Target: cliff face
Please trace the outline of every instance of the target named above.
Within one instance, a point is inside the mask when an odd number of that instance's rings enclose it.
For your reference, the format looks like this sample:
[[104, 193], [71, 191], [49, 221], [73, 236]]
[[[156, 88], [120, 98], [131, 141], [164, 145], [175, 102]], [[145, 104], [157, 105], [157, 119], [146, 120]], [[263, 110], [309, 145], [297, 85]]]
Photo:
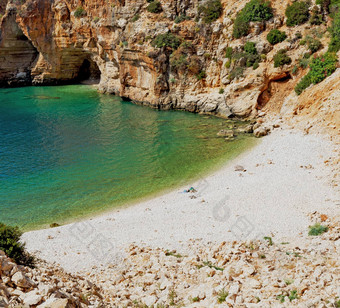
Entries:
[[[232, 38], [233, 19], [248, 1], [242, 0], [238, 1], [222, 0], [223, 11], [220, 17], [212, 23], [205, 23], [197, 19], [198, 0], [161, 0], [161, 13], [151, 13], [146, 9], [149, 3], [143, 0], [29, 0], [25, 1], [9, 0], [0, 0], [1, 28], [0, 55], [0, 81], [2, 85], [31, 84], [54, 84], [78, 81], [85, 79], [100, 79], [99, 90], [113, 93], [156, 108], [167, 109], [173, 108], [228, 116], [251, 117], [256, 115], [258, 110], [275, 100], [280, 99], [282, 105], [286, 95], [273, 95], [282, 88], [289, 89], [291, 95], [298, 78], [290, 73], [294, 63], [307, 49], [292, 38], [298, 30], [303, 36], [311, 30], [308, 24], [288, 29], [284, 24], [284, 13], [287, 3], [272, 1], [275, 16], [267, 22], [251, 23], [249, 36], [236, 40]], [[230, 74], [233, 67], [228, 67], [225, 53], [227, 46], [239, 48], [247, 41], [255, 42], [258, 53], [262, 55], [262, 60], [257, 69], [247, 68], [242, 77], [232, 80]], [[174, 51], [166, 47], [159, 48], [153, 47], [151, 43], [157, 35], [172, 32], [188, 44]], [[285, 30], [289, 39], [272, 47], [265, 38], [269, 30], [275, 28]], [[285, 47], [293, 60], [293, 64], [274, 68], [272, 59], [275, 53]], [[173, 59], [187, 62], [185, 66], [170, 64]], [[185, 20], [175, 23], [176, 17], [186, 15]], [[328, 25], [324, 24], [318, 27], [324, 34]], [[287, 88], [287, 82], [292, 85]]]

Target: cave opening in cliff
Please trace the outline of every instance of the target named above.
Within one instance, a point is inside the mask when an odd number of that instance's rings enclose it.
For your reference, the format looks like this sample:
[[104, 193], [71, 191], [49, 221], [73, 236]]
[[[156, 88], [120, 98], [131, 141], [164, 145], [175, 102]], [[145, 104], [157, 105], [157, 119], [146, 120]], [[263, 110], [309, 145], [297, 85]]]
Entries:
[[79, 69], [77, 77], [77, 81], [83, 83], [89, 83], [87, 82], [94, 83], [99, 83], [101, 74], [100, 70], [98, 66], [93, 60], [89, 59], [84, 59]]
[[266, 87], [265, 88], [259, 96], [257, 102], [257, 109], [263, 109], [266, 105], [268, 108], [267, 104], [271, 101], [271, 108], [275, 108], [278, 109], [282, 104], [283, 99], [287, 90], [287, 87], [291, 88], [290, 87], [289, 81], [292, 79], [291, 75], [288, 73], [280, 77], [269, 80]]

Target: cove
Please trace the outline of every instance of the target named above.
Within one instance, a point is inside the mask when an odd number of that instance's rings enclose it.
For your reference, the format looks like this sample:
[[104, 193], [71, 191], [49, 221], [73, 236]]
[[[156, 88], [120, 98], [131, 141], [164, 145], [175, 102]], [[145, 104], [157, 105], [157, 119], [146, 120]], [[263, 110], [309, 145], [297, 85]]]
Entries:
[[28, 230], [46, 227], [55, 222], [60, 224], [100, 213], [182, 185], [216, 168], [245, 150], [255, 143], [254, 138], [246, 135], [238, 135], [235, 139], [230, 141], [217, 137], [217, 132], [228, 125], [240, 125], [240, 122], [178, 111], [160, 111], [133, 104], [115, 96], [100, 94], [92, 86], [73, 85], [53, 87], [30, 87], [10, 89], [0, 89], [0, 222], [18, 226], [24, 230]]

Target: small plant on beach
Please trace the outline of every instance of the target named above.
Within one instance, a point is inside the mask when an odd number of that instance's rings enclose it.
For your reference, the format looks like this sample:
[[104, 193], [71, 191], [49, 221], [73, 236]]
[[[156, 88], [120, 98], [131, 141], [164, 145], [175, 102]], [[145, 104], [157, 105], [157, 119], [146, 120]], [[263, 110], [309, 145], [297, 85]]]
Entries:
[[223, 94], [224, 93], [224, 89], [222, 88], [219, 89], [219, 94]]
[[322, 234], [328, 231], [328, 227], [326, 226], [321, 225], [318, 223], [314, 224], [314, 225], [309, 227], [309, 230], [308, 235], [311, 236], [317, 236]]
[[266, 237], [268, 236], [264, 237], [265, 238], [263, 239], [268, 241], [268, 245], [271, 246], [273, 245], [273, 242], [271, 237]]
[[277, 295], [277, 299], [282, 303], [286, 302], [285, 301], [285, 299], [287, 296], [289, 300], [292, 301], [299, 298], [297, 291], [298, 290], [292, 290], [289, 292], [286, 291], [279, 295]]
[[222, 271], [225, 269], [214, 265], [213, 265], [211, 261], [203, 261], [203, 265], [198, 265], [197, 268], [199, 268], [199, 269], [205, 266], [209, 267], [210, 268], [214, 268], [216, 270]]
[[192, 302], [199, 302], [199, 298], [198, 297], [194, 297], [193, 299], [192, 297]]
[[166, 250], [165, 255], [168, 256], [173, 256], [177, 258], [181, 258], [183, 257], [182, 255], [177, 253], [174, 251], [172, 251]]
[[222, 289], [218, 294], [218, 299], [217, 297], [218, 303], [222, 303], [225, 302], [226, 298], [228, 297], [229, 293], [224, 290], [226, 289]]
[[17, 227], [8, 226], [4, 224], [0, 223], [0, 250], [3, 250], [8, 257], [12, 259], [18, 264], [33, 267], [34, 265], [34, 259], [31, 255], [26, 252], [25, 248], [25, 244], [21, 243], [20, 240], [22, 233]]
[[284, 281], [287, 286], [293, 283], [295, 281], [290, 279], [285, 279]]

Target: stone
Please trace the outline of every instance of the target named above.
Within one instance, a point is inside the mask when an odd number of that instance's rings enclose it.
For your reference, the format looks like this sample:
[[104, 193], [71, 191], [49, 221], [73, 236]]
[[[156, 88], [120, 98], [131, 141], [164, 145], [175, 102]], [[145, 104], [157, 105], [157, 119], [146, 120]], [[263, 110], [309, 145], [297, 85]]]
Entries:
[[37, 305], [41, 302], [42, 298], [43, 297], [39, 294], [38, 294], [36, 290], [34, 290], [25, 294], [20, 298], [22, 298], [25, 305], [29, 306], [33, 306]]
[[35, 285], [34, 284], [34, 283], [20, 271], [18, 271], [13, 275], [11, 279], [14, 284], [20, 287], [25, 288], [29, 288]]
[[41, 304], [42, 305], [37, 306], [37, 308], [70, 308], [73, 306], [69, 305], [69, 301], [68, 299], [50, 298], [48, 300]]
[[256, 128], [253, 133], [255, 137], [260, 137], [268, 135], [268, 134], [270, 131], [270, 129], [266, 127], [261, 126], [257, 128]]
[[157, 301], [157, 300], [156, 296], [155, 296], [152, 295], [148, 296], [143, 299], [143, 303], [149, 307], [150, 306], [154, 305]]
[[217, 134], [217, 136], [224, 137], [234, 137], [234, 133], [233, 130], [227, 130], [224, 129], [220, 130]]
[[240, 172], [245, 172], [246, 170], [243, 166], [239, 165], [236, 165], [234, 168], [235, 171]]

